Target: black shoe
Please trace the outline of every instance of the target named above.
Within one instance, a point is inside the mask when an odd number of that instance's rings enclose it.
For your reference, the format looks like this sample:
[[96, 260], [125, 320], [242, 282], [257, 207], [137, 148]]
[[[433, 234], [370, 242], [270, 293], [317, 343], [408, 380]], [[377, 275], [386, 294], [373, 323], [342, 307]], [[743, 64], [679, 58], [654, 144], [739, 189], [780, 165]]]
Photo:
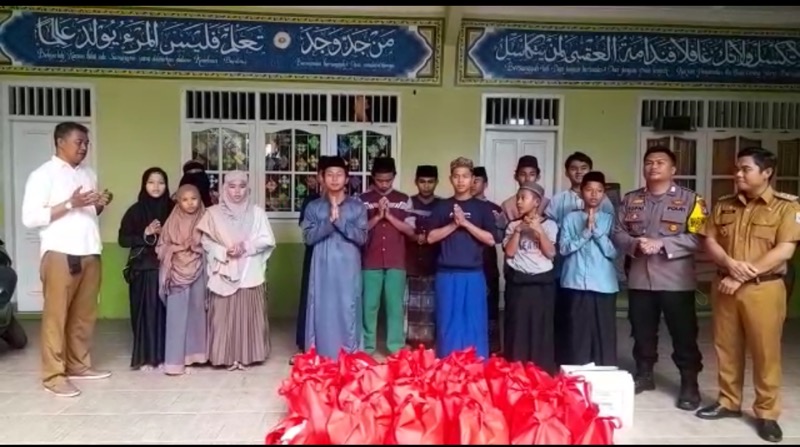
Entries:
[[654, 378], [652, 372], [646, 372], [642, 373], [637, 373], [634, 379], [635, 390], [635, 394], [639, 394], [645, 391], [650, 391], [655, 390], [655, 383]]
[[707, 420], [717, 420], [725, 418], [738, 418], [742, 416], [741, 411], [730, 410], [722, 406], [718, 403], [714, 404], [701, 409], [696, 412], [696, 417]]
[[779, 425], [776, 420], [757, 419], [756, 422], [757, 433], [760, 438], [768, 442], [776, 443], [781, 442], [783, 438], [783, 434]]
[[682, 410], [689, 411], [694, 411], [700, 406], [701, 399], [698, 382], [696, 374], [684, 374], [681, 378], [681, 385], [679, 395], [676, 403], [676, 407]]

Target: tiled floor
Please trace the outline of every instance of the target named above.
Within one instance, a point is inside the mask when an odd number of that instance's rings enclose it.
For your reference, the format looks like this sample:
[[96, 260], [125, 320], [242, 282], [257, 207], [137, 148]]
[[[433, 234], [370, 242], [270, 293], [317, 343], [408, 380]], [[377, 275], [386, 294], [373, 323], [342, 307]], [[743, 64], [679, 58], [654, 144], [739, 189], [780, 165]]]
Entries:
[[[3, 352], [0, 356], [0, 424], [3, 444], [30, 443], [84, 444], [91, 443], [131, 443], [258, 444], [263, 442], [264, 433], [282, 417], [283, 402], [276, 396], [276, 388], [289, 369], [287, 360], [292, 351], [293, 330], [290, 323], [273, 322], [273, 356], [265, 365], [243, 372], [201, 370], [190, 376], [171, 378], [155, 372], [146, 373], [130, 371], [128, 367], [130, 338], [128, 322], [123, 321], [104, 321], [99, 324], [96, 336], [95, 365], [113, 370], [114, 376], [108, 380], [80, 384], [84, 394], [76, 398], [57, 398], [43, 391], [38, 382], [38, 323], [26, 322], [32, 344], [23, 352]], [[701, 421], [689, 413], [674, 409], [672, 393], [677, 386], [677, 375], [670, 359], [669, 339], [663, 336], [658, 367], [660, 390], [636, 397], [635, 427], [618, 435], [617, 442], [627, 444], [747, 444], [761, 442], [746, 420]], [[785, 410], [782, 420], [786, 444], [800, 444], [800, 321], [796, 321], [785, 330], [783, 399]], [[715, 394], [715, 363], [708, 330], [708, 321], [703, 321], [701, 343], [708, 369], [700, 376], [704, 397], [710, 402]], [[619, 319], [620, 355], [629, 367], [630, 342], [628, 321]], [[754, 394], [749, 382], [745, 393], [750, 405]]]

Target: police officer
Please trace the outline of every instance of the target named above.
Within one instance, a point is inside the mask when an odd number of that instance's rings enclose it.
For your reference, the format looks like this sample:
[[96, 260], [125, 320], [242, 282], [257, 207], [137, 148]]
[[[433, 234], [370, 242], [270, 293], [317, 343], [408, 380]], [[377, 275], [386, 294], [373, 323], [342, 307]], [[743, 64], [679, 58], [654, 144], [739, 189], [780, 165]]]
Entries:
[[723, 196], [716, 204], [712, 214], [699, 233], [705, 237], [706, 250], [718, 267], [719, 273], [712, 285], [712, 299], [714, 343], [718, 360], [719, 397], [715, 403], [698, 411], [697, 417], [714, 420], [729, 417], [740, 417], [745, 366], [745, 348], [749, 349], [752, 359], [756, 398], [753, 407], [758, 435], [768, 442], [781, 442], [783, 433], [777, 422], [780, 412], [781, 360], [781, 343], [783, 324], [786, 314], [786, 291], [783, 279], [800, 237], [800, 207], [795, 196], [776, 192], [769, 186], [777, 163], [776, 156], [763, 148], [746, 148], [737, 153], [736, 195]]
[[701, 401], [697, 379], [702, 367], [702, 356], [697, 344], [698, 327], [695, 304], [695, 252], [700, 244], [696, 233], [708, 213], [703, 199], [693, 191], [675, 184], [672, 180], [676, 170], [676, 156], [669, 148], [657, 146], [648, 149], [644, 155], [643, 174], [647, 186], [625, 195], [619, 208], [612, 237], [617, 248], [631, 258], [628, 280], [629, 316], [634, 340], [633, 355], [636, 364], [635, 393], [656, 389], [652, 370], [658, 358], [658, 332], [662, 312], [673, 343], [673, 360], [681, 373], [681, 386], [676, 407], [689, 411], [697, 409]]

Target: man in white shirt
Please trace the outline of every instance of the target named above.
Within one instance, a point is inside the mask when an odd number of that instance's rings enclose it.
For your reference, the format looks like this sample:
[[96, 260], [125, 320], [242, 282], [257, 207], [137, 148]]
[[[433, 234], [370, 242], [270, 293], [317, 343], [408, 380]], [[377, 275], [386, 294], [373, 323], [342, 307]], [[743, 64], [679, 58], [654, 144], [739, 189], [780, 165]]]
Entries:
[[97, 192], [97, 176], [92, 169], [82, 164], [88, 152], [89, 140], [87, 127], [73, 122], [65, 122], [57, 125], [54, 131], [56, 154], [29, 175], [25, 188], [21, 214], [23, 224], [30, 229], [39, 229], [41, 246], [40, 275], [43, 283], [44, 305], [42, 317], [42, 378], [45, 389], [58, 396], [73, 397], [80, 394], [80, 390], [73, 385], [71, 380], [86, 379], [101, 379], [110, 377], [110, 373], [91, 369], [90, 348], [96, 317], [97, 299], [101, 278], [100, 256], [102, 248], [97, 217], [113, 198], [109, 191]]

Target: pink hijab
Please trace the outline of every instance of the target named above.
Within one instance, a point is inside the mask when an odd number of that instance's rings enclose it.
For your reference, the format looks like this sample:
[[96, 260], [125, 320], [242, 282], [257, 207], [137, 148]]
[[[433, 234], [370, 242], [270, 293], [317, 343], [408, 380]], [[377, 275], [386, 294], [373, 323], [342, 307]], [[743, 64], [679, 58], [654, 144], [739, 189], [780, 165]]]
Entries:
[[160, 261], [159, 284], [160, 295], [163, 298], [176, 289], [190, 285], [200, 277], [203, 260], [203, 250], [200, 244], [200, 234], [197, 230], [197, 226], [205, 211], [200, 194], [196, 187], [190, 184], [185, 184], [179, 188], [176, 194], [178, 200], [187, 195], [191, 195], [197, 198], [199, 202], [199, 208], [192, 214], [188, 214], [181, 208], [180, 203], [176, 204], [163, 226], [158, 243], [156, 247], [156, 252]]
[[[220, 203], [216, 206], [210, 207], [204, 217], [198, 224], [197, 229], [203, 233], [212, 241], [227, 249], [238, 243], [249, 241], [252, 236], [252, 229], [254, 221], [253, 205], [250, 201], [250, 191], [249, 187], [240, 201], [236, 202], [232, 199], [228, 186], [235, 182], [248, 182], [248, 175], [241, 171], [232, 171], [225, 176], [220, 195]], [[224, 296], [228, 296], [236, 292], [246, 264], [241, 258], [231, 258], [224, 262], [217, 261], [212, 257], [208, 257], [208, 263], [210, 275], [209, 285], [214, 293]]]
[[226, 230], [230, 232], [227, 236], [236, 241], [243, 241], [249, 238], [253, 223], [253, 214], [251, 211], [252, 204], [250, 198], [251, 192], [248, 186], [243, 197], [239, 202], [235, 202], [232, 198], [228, 187], [235, 182], [243, 182], [247, 184], [249, 179], [248, 174], [242, 171], [232, 171], [225, 175], [220, 198], [219, 209], [226, 225], [220, 225], [221, 232]]

